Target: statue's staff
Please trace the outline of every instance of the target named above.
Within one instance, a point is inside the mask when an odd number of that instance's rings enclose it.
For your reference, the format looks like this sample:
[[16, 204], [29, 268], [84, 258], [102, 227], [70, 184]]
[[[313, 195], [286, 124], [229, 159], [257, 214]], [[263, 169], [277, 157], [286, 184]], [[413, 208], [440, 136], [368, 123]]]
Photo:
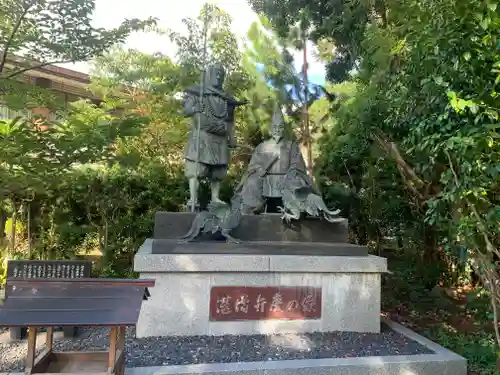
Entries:
[[[200, 73], [200, 81], [199, 104], [199, 110], [197, 122], [196, 137], [196, 147], [195, 170], [195, 178], [199, 179], [198, 178], [199, 168], [200, 146], [201, 117], [203, 110], [203, 99], [205, 87], [205, 77], [206, 71], [205, 71], [207, 48], [208, 19], [209, 8], [208, 10], [208, 2], [204, 5], [205, 11], [204, 17], [203, 36], [203, 48], [202, 63]], [[196, 208], [196, 203], [195, 199], [192, 199], [191, 206], [191, 212], [195, 212]]]

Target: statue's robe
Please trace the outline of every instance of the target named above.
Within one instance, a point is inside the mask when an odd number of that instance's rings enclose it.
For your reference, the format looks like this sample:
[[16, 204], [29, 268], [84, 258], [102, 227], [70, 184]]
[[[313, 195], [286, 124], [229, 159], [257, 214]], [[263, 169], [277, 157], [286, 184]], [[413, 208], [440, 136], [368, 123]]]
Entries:
[[243, 208], [245, 213], [256, 212], [261, 210], [265, 204], [266, 200], [270, 198], [282, 198], [282, 193], [285, 182], [292, 190], [302, 187], [309, 187], [312, 191], [317, 192], [311, 178], [308, 176], [306, 166], [298, 143], [294, 141], [288, 140], [282, 138], [278, 140], [270, 138], [257, 146], [253, 153], [246, 172], [240, 184], [236, 190], [241, 191]]
[[[187, 116], [192, 116], [191, 126], [185, 151], [185, 159], [193, 162], [197, 162], [197, 156], [199, 162], [210, 166], [221, 166], [229, 164], [229, 145], [235, 144], [234, 135], [234, 113], [236, 106], [243, 104], [224, 92], [210, 86], [205, 88], [203, 97], [203, 101], [205, 109], [202, 113], [195, 113], [194, 108], [199, 102], [199, 84], [184, 90], [187, 95], [184, 104], [184, 114]], [[200, 133], [199, 144], [197, 139], [197, 128], [199, 115], [200, 117]], [[197, 151], [199, 145], [199, 155]]]

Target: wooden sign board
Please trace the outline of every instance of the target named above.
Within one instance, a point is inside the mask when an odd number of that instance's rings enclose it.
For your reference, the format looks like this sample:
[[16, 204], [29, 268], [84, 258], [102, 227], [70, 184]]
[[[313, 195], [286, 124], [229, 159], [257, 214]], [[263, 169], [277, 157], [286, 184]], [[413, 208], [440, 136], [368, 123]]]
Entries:
[[321, 288], [300, 286], [296, 287], [269, 286], [261, 287], [234, 286], [216, 286], [211, 288], [210, 301], [210, 321], [234, 321], [257, 320], [295, 320], [320, 319], [322, 307]]
[[[125, 326], [135, 326], [139, 315], [142, 302], [149, 294], [146, 288], [154, 286], [154, 280], [80, 278], [70, 279], [40, 279], [36, 278], [20, 279], [7, 279], [6, 287], [9, 293], [4, 305], [0, 307], [0, 326], [28, 326], [28, 350], [25, 368], [25, 375], [40, 374], [54, 374], [59, 373], [85, 375], [91, 374], [102, 375], [124, 375], [125, 367]], [[101, 326], [110, 327], [109, 350], [105, 351], [73, 352], [53, 352], [53, 326]], [[45, 350], [36, 357], [37, 327], [47, 327]]]
[[4, 304], [0, 310], [0, 326], [56, 327], [63, 326], [132, 326], [136, 324], [140, 311], [143, 299], [150, 293], [146, 289], [154, 284], [154, 280], [78, 278], [76, 279], [7, 279], [6, 288], [8, 295]]

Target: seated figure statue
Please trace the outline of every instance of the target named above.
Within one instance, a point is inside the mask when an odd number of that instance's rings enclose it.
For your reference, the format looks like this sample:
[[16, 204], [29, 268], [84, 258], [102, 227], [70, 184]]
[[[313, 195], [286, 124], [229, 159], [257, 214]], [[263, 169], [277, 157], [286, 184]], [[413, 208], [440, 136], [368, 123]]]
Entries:
[[343, 218], [337, 216], [341, 210], [330, 211], [325, 205], [318, 190], [307, 172], [298, 142], [284, 138], [284, 120], [281, 110], [278, 106], [273, 115], [271, 131], [271, 137], [257, 146], [252, 156], [246, 172], [235, 190], [230, 204], [218, 201], [213, 201], [209, 204], [208, 209], [197, 214], [189, 231], [179, 241], [183, 243], [190, 242], [203, 233], [214, 233], [219, 232], [228, 242], [239, 243], [238, 239], [231, 237], [230, 232], [238, 226], [243, 214], [257, 214], [262, 213], [270, 200], [276, 199], [281, 201], [282, 206], [278, 208], [284, 220], [288, 222], [301, 219], [305, 214], [316, 217], [321, 217], [330, 222], [342, 222]]
[[281, 200], [282, 206], [278, 208], [286, 221], [297, 220], [305, 214], [322, 217], [332, 222], [344, 220], [337, 216], [340, 210], [330, 211], [324, 203], [319, 192], [308, 173], [298, 142], [288, 139], [284, 136], [285, 124], [281, 109], [277, 105], [273, 115], [269, 138], [257, 146], [253, 153], [246, 172], [236, 189], [235, 193], [241, 195], [241, 211], [245, 214], [258, 214], [264, 211], [270, 200]]

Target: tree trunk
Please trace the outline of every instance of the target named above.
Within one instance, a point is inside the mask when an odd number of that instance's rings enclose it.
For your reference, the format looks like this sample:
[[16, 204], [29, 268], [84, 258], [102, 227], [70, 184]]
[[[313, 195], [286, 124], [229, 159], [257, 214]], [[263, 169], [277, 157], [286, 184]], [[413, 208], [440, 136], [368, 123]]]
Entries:
[[379, 226], [377, 224], [375, 227], [375, 231], [376, 251], [378, 256], [381, 256], [382, 246], [382, 233]]
[[305, 32], [303, 29], [303, 65], [304, 87], [304, 94], [303, 117], [303, 124], [304, 130], [303, 134], [304, 138], [304, 144], [306, 152], [306, 162], [309, 175], [313, 178], [313, 166], [312, 147], [311, 134], [309, 126], [308, 99], [308, 78], [307, 55], [307, 40]]
[[12, 203], [13, 209], [12, 215], [11, 230], [11, 237], [10, 250], [11, 254], [15, 254], [16, 240], [16, 234], [17, 214], [17, 204], [13, 199]]
[[399, 251], [403, 250], [404, 246], [403, 238], [402, 235], [398, 234], [396, 237], [397, 242], [398, 250]]
[[438, 285], [442, 281], [443, 273], [444, 271], [448, 276], [450, 272], [446, 272], [443, 263], [443, 255], [444, 255], [438, 247], [438, 233], [434, 228], [426, 224], [423, 229], [423, 250], [421, 256], [422, 261], [421, 266], [422, 277], [424, 278], [426, 287], [430, 290]]
[[31, 259], [32, 251], [32, 235], [31, 230], [32, 232], [31, 223], [31, 204], [29, 201], [27, 204], [27, 231], [28, 251], [28, 258]]
[[99, 249], [100, 252], [102, 257], [104, 257], [105, 253], [105, 249], [104, 240], [105, 235], [104, 232], [105, 232], [104, 227], [103, 225], [99, 225], [98, 228]]
[[105, 218], [104, 230], [103, 247], [104, 255], [107, 256], [108, 252], [108, 248], [107, 250], [108, 244], [108, 221], [106, 217]]
[[440, 258], [438, 253], [437, 244], [437, 238], [435, 230], [431, 227], [427, 225], [424, 226], [423, 234], [424, 250], [423, 248], [422, 258], [425, 264], [433, 264]]
[[6, 237], [5, 229], [5, 225], [7, 221], [8, 217], [5, 212], [1, 209], [0, 210], [0, 245], [1, 247]]
[[353, 229], [355, 233], [356, 240], [356, 244], [362, 246], [363, 246], [367, 245], [368, 241], [368, 237], [366, 227], [364, 224], [357, 224]]

